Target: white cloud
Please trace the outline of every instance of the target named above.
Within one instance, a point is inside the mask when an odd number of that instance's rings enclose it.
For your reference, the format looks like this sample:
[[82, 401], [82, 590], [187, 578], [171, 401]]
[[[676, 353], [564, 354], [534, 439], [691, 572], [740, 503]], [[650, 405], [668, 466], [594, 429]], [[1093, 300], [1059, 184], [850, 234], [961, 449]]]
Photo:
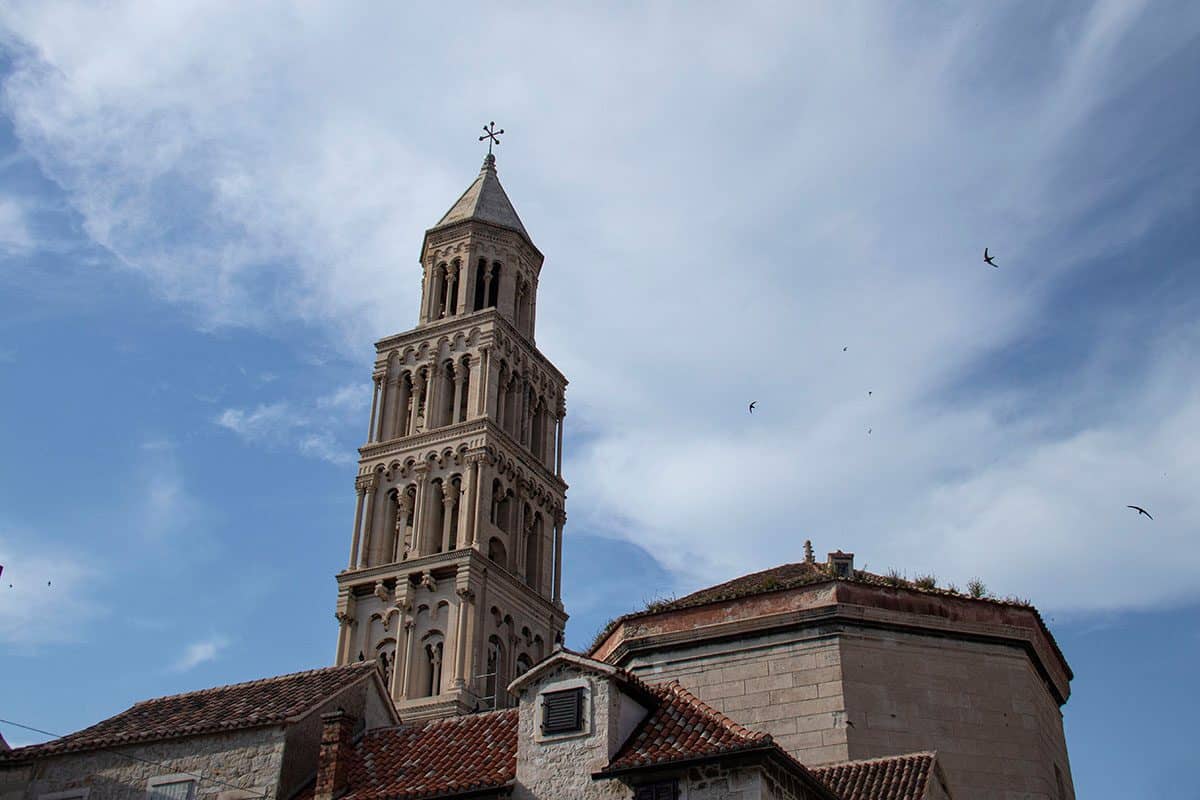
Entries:
[[[1175, 490], [1142, 479], [1195, 464], [1187, 434], [1198, 404], [1193, 384], [1157, 389], [1188, 369], [1170, 343], [1197, 338], [1177, 321], [1145, 349], [1145, 375], [1106, 366], [1120, 337], [1087, 343], [1087, 364], [1054, 363], [1065, 374], [1052, 396], [1012, 366], [985, 391], [995, 357], [1063, 311], [1056, 297], [1095, 257], [1127, 246], [1190, 198], [1196, 167], [1155, 163], [1158, 180], [1146, 189], [1147, 164], [1181, 132], [1155, 119], [1158, 70], [1200, 32], [1199, 9], [1107, 2], [1034, 21], [992, 6], [771, 8], [605, 11], [496, 9], [455, 21], [455, 36], [422, 36], [396, 49], [396, 32], [445, 25], [398, 9], [370, 18], [321, 4], [64, 7], [15, 5], [5, 20], [25, 49], [4, 89], [21, 143], [66, 191], [91, 235], [173, 300], [197, 308], [203, 325], [324, 326], [334, 347], [368, 353], [370, 338], [410, 326], [417, 303], [419, 237], [469, 182], [477, 154], [465, 155], [480, 107], [511, 131], [500, 151], [501, 177], [548, 260], [540, 281], [538, 341], [569, 377], [571, 417], [588, 435], [568, 444], [572, 523], [644, 544], [689, 583], [799, 557], [801, 540], [852, 548], [875, 568], [930, 569], [958, 581], [980, 572], [996, 590], [1062, 606], [1101, 607], [1168, 602], [1192, 591], [1199, 546], [1182, 536], [1197, 510]], [[345, 464], [365, 427], [370, 385], [318, 399], [226, 408], [215, 421], [248, 441]], [[1126, 542], [1125, 492], [1168, 509], [1154, 526], [1153, 543], [1173, 547], [1170, 563]], [[507, 56], [478, 69], [478, 41]], [[1003, 266], [993, 272], [979, 262], [985, 243]]]
[[86, 557], [81, 554], [41, 542], [34, 532], [0, 520], [0, 562], [4, 567], [0, 580], [0, 642], [16, 648], [35, 649], [40, 646], [78, 641], [89, 622], [105, 612], [90, 591], [95, 585], [97, 574]]
[[9, 254], [22, 254], [33, 248], [34, 240], [25, 211], [21, 204], [12, 197], [0, 196], [0, 255]]
[[339, 438], [349, 423], [357, 423], [370, 397], [370, 384], [343, 386], [304, 405], [282, 401], [257, 406], [251, 409], [226, 408], [215, 419], [215, 424], [233, 432], [248, 443], [276, 448], [294, 448], [302, 454], [340, 465], [354, 462], [354, 447]]
[[188, 671], [203, 663], [215, 660], [229, 644], [228, 638], [223, 636], [214, 636], [188, 645], [179, 659], [172, 664], [172, 670], [178, 672]]

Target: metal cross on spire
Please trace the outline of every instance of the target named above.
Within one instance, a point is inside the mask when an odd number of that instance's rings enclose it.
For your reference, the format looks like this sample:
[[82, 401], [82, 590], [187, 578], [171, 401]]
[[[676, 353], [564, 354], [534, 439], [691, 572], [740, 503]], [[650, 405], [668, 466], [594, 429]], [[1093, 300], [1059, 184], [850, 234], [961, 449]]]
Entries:
[[504, 129], [495, 130], [495, 122], [491, 121], [488, 126], [483, 126], [484, 135], [479, 137], [479, 141], [483, 141], [487, 138], [489, 145], [488, 155], [491, 156], [493, 144], [500, 144], [499, 135], [504, 134]]

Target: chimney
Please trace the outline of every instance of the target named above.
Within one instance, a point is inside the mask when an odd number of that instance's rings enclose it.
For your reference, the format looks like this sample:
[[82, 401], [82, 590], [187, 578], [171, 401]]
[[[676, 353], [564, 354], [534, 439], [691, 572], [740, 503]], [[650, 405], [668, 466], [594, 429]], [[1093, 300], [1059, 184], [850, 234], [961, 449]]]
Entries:
[[840, 550], [828, 554], [827, 559], [827, 563], [835, 576], [848, 578], [853, 577], [854, 571], [854, 553], [845, 553]]
[[335, 711], [323, 714], [321, 718], [323, 723], [314, 796], [314, 800], [332, 800], [343, 795], [348, 786], [350, 765], [353, 748], [352, 744], [355, 719], [339, 708]]

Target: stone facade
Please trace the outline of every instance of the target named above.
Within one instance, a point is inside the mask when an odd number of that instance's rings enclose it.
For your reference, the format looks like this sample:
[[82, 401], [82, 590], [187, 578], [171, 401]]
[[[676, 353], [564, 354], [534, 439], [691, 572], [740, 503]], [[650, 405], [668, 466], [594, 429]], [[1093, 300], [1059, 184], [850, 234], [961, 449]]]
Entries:
[[[95, 751], [63, 755], [42, 760], [22, 768], [0, 771], [0, 799], [5, 800], [37, 800], [46, 794], [81, 788], [90, 789], [88, 800], [145, 800], [149, 781], [153, 778], [175, 774], [203, 775], [208, 779], [197, 783], [195, 796], [201, 800], [235, 800], [240, 797], [286, 797], [275, 793], [282, 771], [286, 741], [286, 731], [280, 726], [114, 748], [115, 752]], [[244, 789], [248, 793], [237, 793], [236, 788]]]
[[[243, 798], [289, 798], [311, 780], [317, 765], [322, 729], [322, 714], [338, 708], [353, 716], [360, 730], [394, 725], [396, 717], [376, 675], [367, 680], [359, 680], [310, 707], [304, 714], [282, 724], [250, 726], [241, 729], [193, 735], [182, 732], [174, 736], [136, 744], [118, 744], [0, 763], [0, 800], [41, 800], [43, 795], [87, 789], [87, 800], [145, 800], [150, 781], [174, 775], [179, 781], [194, 780], [194, 800], [239, 800]], [[196, 694], [198, 705], [221, 701]], [[188, 695], [176, 696], [180, 705], [188, 705]]]
[[375, 389], [367, 442], [361, 449], [349, 564], [338, 576], [337, 618], [340, 624], [336, 663], [376, 658], [386, 665], [391, 694], [405, 719], [418, 720], [509, 706], [514, 701], [503, 689], [512, 678], [546, 656], [560, 643], [567, 616], [561, 604], [561, 561], [566, 485], [561, 476], [565, 378], [534, 344], [537, 284], [543, 260], [505, 195], [490, 155], [475, 182], [425, 237], [421, 257], [424, 279], [417, 328], [376, 342]]
[[768, 732], [800, 762], [813, 766], [936, 749], [950, 791], [955, 797], [985, 800], [1072, 800], [1074, 796], [1060, 707], [1069, 694], [1070, 671], [1032, 608], [831, 578], [808, 586], [642, 615], [621, 621], [598, 646], [593, 654], [653, 682], [675, 678], [704, 701], [747, 726]]

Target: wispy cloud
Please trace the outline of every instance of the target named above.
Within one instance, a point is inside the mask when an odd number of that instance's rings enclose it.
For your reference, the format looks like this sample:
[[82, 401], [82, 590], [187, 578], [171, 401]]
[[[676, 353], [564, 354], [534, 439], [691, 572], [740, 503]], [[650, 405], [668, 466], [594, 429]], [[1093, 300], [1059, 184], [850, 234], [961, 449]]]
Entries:
[[33, 248], [34, 240], [25, 211], [19, 202], [13, 198], [0, 195], [0, 255], [12, 255], [25, 253]]
[[[473, 128], [461, 109], [487, 104], [513, 118], [501, 158], [502, 180], [548, 259], [540, 281], [538, 341], [571, 379], [569, 450], [572, 526], [640, 543], [672, 569], [681, 587], [797, 556], [802, 539], [858, 551], [874, 565], [931, 570], [956, 581], [980, 572], [994, 588], [1069, 607], [1170, 603], [1191, 592], [1200, 545], [1180, 534], [1198, 521], [1196, 502], [1152, 474], [1184, 475], [1194, 463], [1195, 386], [1185, 381], [1195, 292], [1168, 291], [1154, 309], [1077, 300], [1079, 287], [1101, 294], [1100, 262], [1119, 257], [1191, 202], [1200, 172], [1186, 78], [1200, 19], [1196, 4], [1098, 2], [1085, 9], [873, 6], [698, 8], [683, 16], [653, 10], [545, 12], [503, 7], [461, 20], [459, 42], [486, 37], [511, 56], [484, 75], [436, 37], [397, 52], [393, 31], [426, 23], [405, 9], [369, 20], [327, 5], [171, 6], [149, 15], [139, 3], [65, 9], [16, 5], [6, 21], [23, 48], [5, 85], [5, 102], [23, 146], [68, 194], [88, 233], [171, 300], [195, 309], [203, 326], [257, 325], [274, 333], [301, 324], [322, 330], [331, 351], [362, 353], [373, 336], [408, 327], [417, 304], [416, 243], [472, 176], [457, 140], [427, 134], [414, 113]], [[369, 396], [364, 384], [324, 397], [225, 407], [214, 422], [248, 442], [347, 464], [361, 438]], [[1168, 510], [1153, 530], [1174, 549], [1168, 564], [1128, 545], [1132, 522], [1107, 512], [1126, 493]], [[1121, 328], [1121, 335], [1049, 336], [1071, 314], [1080, 332]], [[590, 136], [578, 122], [615, 105], [602, 136]], [[379, 103], [376, 74], [400, 76], [387, 89], [412, 103]], [[1198, 272], [1190, 255], [1176, 266], [1179, 283]], [[988, 244], [1003, 267], [992, 271], [978, 261]], [[1117, 274], [1132, 285], [1144, 274], [1129, 265]], [[703, 136], [680, 136], [679, 118]], [[1134, 341], [1141, 360], [1120, 358]], [[314, 74], [311, 53], [328, 54]]]
[[49, 545], [32, 530], [0, 519], [0, 564], [5, 565], [0, 580], [0, 643], [27, 650], [44, 646], [78, 641], [90, 622], [107, 611], [94, 594], [98, 573], [91, 565], [95, 562], [80, 553]]
[[350, 442], [342, 440], [349, 424], [362, 422], [359, 418], [369, 401], [370, 386], [365, 381], [363, 385], [346, 385], [305, 405], [284, 401], [259, 405], [250, 409], [226, 408], [214, 419], [215, 424], [232, 432], [249, 443], [279, 449], [294, 449], [304, 455], [337, 464], [353, 463], [354, 447]]
[[188, 645], [179, 659], [172, 664], [171, 669], [177, 672], [184, 672], [192, 669], [201, 664], [217, 659], [230, 643], [228, 637], [217, 635]]

